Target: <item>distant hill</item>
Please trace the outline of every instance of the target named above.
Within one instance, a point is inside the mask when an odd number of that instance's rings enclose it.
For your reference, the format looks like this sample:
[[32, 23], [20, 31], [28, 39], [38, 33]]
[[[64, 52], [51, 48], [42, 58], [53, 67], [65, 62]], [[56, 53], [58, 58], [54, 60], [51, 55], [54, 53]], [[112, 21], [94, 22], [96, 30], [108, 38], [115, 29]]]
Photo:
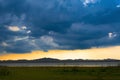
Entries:
[[40, 58], [42, 59], [28, 60], [10, 60], [4, 61], [0, 61], [0, 63], [60, 63], [60, 62], [64, 63], [62, 62], [66, 63], [64, 62], [68, 63], [81, 62], [120, 62], [120, 60], [112, 59], [96, 60], [88, 60], [76, 59], [74, 60], [70, 59], [66, 60], [62, 60], [50, 58]]

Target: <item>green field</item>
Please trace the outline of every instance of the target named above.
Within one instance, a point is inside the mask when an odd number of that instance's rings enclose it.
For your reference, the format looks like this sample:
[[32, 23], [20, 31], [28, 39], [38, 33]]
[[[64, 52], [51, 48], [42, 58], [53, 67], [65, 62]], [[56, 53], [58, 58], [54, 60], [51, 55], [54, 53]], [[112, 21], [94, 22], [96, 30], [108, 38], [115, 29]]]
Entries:
[[0, 80], [120, 80], [120, 67], [0, 67]]

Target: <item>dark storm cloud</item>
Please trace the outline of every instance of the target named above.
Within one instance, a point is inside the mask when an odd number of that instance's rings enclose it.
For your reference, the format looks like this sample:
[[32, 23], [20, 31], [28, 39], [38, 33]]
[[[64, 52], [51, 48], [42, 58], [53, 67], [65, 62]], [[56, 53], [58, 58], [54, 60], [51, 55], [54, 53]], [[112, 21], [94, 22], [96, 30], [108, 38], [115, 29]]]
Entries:
[[9, 52], [20, 53], [29, 52], [35, 50], [44, 50], [46, 51], [52, 49], [85, 49], [94, 47], [98, 47], [111, 46], [120, 45], [120, 40], [119, 42], [120, 36], [120, 26], [119, 28], [120, 22], [120, 7], [119, 9], [120, 4], [120, 0], [0, 0], [0, 51], [2, 52], [6, 52], [11, 53]]
[[[58, 36], [58, 35], [60, 36], [56, 38], [58, 39], [57, 42], [58, 43], [62, 45], [68, 45], [69, 47], [69, 49], [84, 49], [94, 47], [101, 47], [115, 45], [119, 45], [119, 40], [120, 36], [119, 35], [120, 33], [118, 29], [119, 29], [119, 26], [117, 25], [120, 25], [120, 24], [115, 25], [111, 25], [113, 24], [109, 25], [110, 24], [103, 25], [88, 25], [81, 23], [75, 23], [71, 25], [71, 28], [69, 28], [66, 34], [59, 34], [55, 35]], [[109, 36], [110, 32], [114, 32], [111, 34], [113, 34], [110, 38], [110, 34]]]

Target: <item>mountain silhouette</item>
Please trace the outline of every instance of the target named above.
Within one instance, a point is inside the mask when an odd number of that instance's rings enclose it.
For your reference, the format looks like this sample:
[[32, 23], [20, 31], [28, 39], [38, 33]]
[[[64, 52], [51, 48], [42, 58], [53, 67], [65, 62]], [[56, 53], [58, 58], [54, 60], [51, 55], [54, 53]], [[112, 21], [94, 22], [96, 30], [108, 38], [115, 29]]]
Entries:
[[3, 60], [5, 61], [0, 61], [0, 63], [55, 63], [58, 62], [56, 63], [63, 62], [65, 63], [66, 62], [72, 63], [77, 62], [120, 62], [120, 60], [115, 59], [111, 59], [97, 60], [90, 60], [76, 59], [75, 60], [69, 59], [63, 60], [51, 58], [41, 58], [41, 59], [27, 60], [5, 60], [7, 61]]

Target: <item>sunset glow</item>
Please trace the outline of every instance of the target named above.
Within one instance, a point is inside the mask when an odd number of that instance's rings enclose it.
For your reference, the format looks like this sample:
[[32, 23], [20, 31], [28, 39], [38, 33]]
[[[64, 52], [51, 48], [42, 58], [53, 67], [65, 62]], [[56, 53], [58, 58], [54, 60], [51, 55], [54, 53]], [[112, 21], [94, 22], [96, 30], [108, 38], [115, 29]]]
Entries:
[[11, 60], [26, 59], [30, 60], [33, 59], [37, 59], [47, 57], [47, 58], [68, 59], [106, 59], [110, 58], [115, 59], [120, 59], [120, 0], [0, 0], [0, 60]]
[[100, 48], [95, 48], [83, 50], [51, 50], [47, 52], [41, 51], [34, 51], [30, 53], [18, 54], [13, 53], [15, 54], [10, 53], [12, 54], [3, 54], [0, 56], [0, 60], [12, 60], [25, 59], [29, 60], [43, 58], [48, 57], [46, 58], [51, 58], [66, 59], [105, 59], [109, 58], [114, 59], [120, 59], [120, 46], [116, 46], [116, 47]]

